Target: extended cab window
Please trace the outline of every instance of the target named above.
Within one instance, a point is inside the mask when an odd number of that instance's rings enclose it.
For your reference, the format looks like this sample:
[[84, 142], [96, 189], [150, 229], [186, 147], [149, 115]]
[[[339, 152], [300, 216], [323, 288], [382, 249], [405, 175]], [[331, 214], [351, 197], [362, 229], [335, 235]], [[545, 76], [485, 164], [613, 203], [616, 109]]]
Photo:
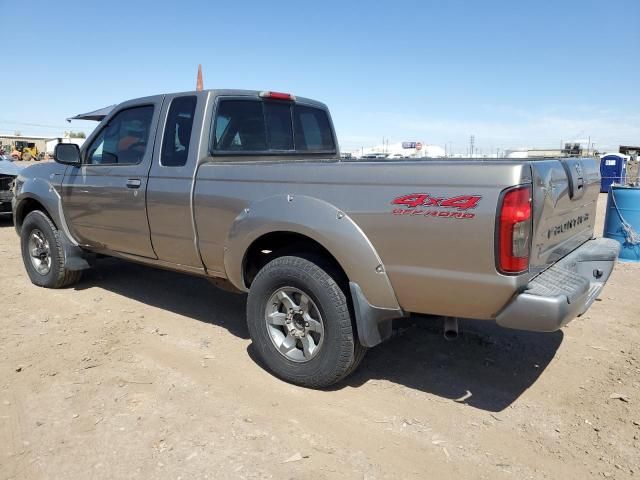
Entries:
[[154, 108], [151, 106], [142, 106], [126, 109], [116, 114], [96, 137], [87, 151], [85, 163], [90, 165], [137, 164], [142, 161], [148, 144]]
[[217, 109], [212, 140], [214, 151], [231, 153], [242, 152], [258, 154], [263, 153], [293, 153], [297, 151], [312, 152], [331, 152], [335, 150], [332, 132], [327, 114], [324, 110], [312, 107], [300, 106], [285, 102], [229, 99], [220, 101]]
[[197, 100], [196, 96], [175, 97], [171, 103], [168, 114], [163, 139], [161, 159], [161, 165], [171, 167], [184, 166], [187, 162], [194, 116]]

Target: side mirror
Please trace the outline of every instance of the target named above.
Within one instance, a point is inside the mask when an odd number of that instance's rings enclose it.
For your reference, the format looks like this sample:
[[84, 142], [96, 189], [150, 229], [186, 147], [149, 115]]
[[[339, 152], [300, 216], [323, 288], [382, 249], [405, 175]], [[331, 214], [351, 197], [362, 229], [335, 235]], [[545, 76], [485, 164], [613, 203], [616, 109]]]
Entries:
[[81, 162], [80, 151], [78, 145], [71, 143], [59, 143], [55, 146], [54, 153], [54, 160], [59, 163], [63, 164], [68, 165], [80, 166]]

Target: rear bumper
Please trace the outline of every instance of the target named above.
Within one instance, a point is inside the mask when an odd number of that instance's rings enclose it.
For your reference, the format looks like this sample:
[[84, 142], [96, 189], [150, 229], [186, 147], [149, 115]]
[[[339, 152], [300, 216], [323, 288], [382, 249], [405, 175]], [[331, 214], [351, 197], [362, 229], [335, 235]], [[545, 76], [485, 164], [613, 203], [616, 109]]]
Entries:
[[588, 241], [537, 276], [526, 286], [525, 290], [516, 296], [496, 317], [497, 323], [504, 327], [523, 330], [549, 332], [560, 329], [575, 317], [583, 314], [597, 297], [611, 274], [621, 246], [617, 241], [605, 238], [601, 238]]

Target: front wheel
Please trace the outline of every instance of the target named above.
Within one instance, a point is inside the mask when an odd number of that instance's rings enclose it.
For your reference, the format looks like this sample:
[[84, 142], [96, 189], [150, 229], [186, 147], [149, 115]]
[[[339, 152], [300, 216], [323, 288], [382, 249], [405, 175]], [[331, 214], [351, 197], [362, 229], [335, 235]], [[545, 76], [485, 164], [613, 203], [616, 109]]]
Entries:
[[40, 211], [33, 211], [26, 216], [21, 229], [21, 248], [24, 265], [32, 283], [36, 285], [48, 288], [60, 288], [74, 284], [80, 279], [81, 271], [72, 271], [64, 268], [64, 254], [59, 231], [47, 215]]
[[353, 371], [367, 350], [358, 343], [353, 326], [347, 297], [331, 275], [317, 264], [304, 258], [293, 256], [282, 256], [268, 263], [257, 275], [252, 283], [248, 298], [248, 325], [251, 338], [262, 360], [273, 373], [286, 381], [306, 387], [319, 388], [334, 384]]

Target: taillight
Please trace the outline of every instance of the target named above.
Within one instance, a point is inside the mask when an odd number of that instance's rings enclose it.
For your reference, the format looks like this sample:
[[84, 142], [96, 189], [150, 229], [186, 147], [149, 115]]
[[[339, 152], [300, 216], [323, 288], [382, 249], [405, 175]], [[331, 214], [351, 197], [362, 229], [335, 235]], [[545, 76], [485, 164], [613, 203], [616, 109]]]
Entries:
[[266, 98], [278, 100], [284, 100], [295, 101], [295, 96], [291, 94], [287, 93], [268, 91], [262, 91], [264, 92], [260, 92], [259, 96], [262, 98]]
[[528, 269], [529, 264], [532, 223], [531, 200], [531, 186], [519, 186], [506, 191], [503, 195], [498, 217], [498, 264], [500, 271], [511, 274], [523, 272]]

